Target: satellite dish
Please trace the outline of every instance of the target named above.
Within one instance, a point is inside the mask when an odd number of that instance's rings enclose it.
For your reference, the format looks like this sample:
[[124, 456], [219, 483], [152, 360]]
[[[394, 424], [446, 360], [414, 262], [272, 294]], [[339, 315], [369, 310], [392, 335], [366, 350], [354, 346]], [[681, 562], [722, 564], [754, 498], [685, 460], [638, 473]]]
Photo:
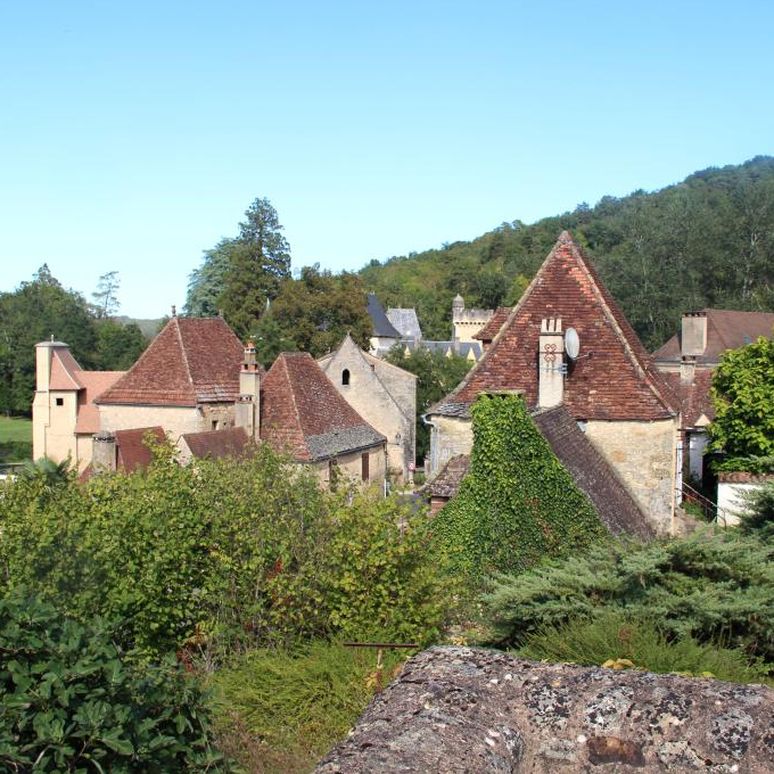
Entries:
[[570, 327], [565, 331], [564, 340], [565, 350], [568, 357], [572, 360], [577, 359], [580, 349], [580, 343], [578, 333], [574, 328]]

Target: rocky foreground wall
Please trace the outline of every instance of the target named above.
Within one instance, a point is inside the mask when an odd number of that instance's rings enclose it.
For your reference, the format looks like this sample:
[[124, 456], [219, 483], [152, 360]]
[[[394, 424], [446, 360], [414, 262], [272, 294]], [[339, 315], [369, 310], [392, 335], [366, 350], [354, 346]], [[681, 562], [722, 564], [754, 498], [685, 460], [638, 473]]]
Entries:
[[317, 766], [319, 774], [370, 772], [568, 772], [597, 770], [612, 772], [647, 771], [745, 772], [767, 774], [774, 772], [774, 691], [761, 685], [744, 685], [627, 670], [623, 671], [529, 662], [500, 652], [469, 648], [431, 648], [410, 660], [397, 680], [373, 700], [350, 735]]

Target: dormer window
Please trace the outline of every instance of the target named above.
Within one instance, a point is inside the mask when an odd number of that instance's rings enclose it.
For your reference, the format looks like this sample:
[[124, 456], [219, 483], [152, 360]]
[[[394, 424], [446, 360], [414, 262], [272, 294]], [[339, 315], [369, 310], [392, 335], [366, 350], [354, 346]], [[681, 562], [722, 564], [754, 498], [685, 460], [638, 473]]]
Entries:
[[350, 373], [349, 369], [343, 369], [341, 377], [342, 381], [342, 385], [347, 386], [350, 384]]

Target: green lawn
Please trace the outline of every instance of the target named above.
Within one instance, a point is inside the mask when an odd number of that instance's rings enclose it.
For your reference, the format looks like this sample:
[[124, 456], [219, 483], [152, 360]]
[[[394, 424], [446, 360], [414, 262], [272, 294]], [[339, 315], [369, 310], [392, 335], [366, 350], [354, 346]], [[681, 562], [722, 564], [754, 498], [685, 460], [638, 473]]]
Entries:
[[19, 462], [32, 458], [32, 421], [26, 418], [17, 417], [11, 418], [0, 416], [0, 463]]

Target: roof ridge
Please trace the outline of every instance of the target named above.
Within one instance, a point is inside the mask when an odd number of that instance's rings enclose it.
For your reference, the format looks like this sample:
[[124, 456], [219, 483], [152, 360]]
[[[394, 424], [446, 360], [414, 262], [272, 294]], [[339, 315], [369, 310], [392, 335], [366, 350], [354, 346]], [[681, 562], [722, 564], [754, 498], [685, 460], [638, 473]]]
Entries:
[[191, 371], [185, 344], [177, 317], [176, 316], [172, 318], [174, 322], [183, 362], [188, 381], [192, 388], [194, 387], [194, 380]]

